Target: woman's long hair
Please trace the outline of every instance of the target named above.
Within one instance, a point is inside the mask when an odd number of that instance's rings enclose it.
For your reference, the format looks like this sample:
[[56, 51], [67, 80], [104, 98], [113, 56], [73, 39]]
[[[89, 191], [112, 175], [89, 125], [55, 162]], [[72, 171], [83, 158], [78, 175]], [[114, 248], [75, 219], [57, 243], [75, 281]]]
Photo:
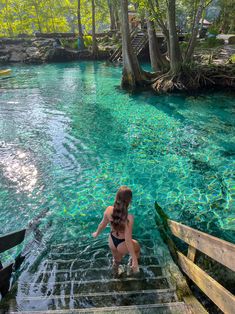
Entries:
[[118, 232], [123, 232], [125, 229], [125, 225], [127, 221], [128, 213], [128, 207], [132, 199], [132, 193], [131, 189], [125, 186], [121, 186], [117, 192], [113, 208], [112, 219], [111, 223], [112, 227], [117, 233], [118, 235]]

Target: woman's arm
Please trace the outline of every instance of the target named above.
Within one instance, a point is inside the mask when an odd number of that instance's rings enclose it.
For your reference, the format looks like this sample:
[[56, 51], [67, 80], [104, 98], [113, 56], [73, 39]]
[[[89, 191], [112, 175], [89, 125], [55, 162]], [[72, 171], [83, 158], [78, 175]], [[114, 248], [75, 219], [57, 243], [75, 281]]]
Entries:
[[95, 239], [98, 236], [107, 225], [109, 222], [109, 220], [107, 216], [107, 212], [108, 208], [107, 208], [104, 213], [103, 218], [102, 220], [98, 226], [97, 230], [95, 231], [97, 232], [92, 233], [92, 235]]
[[134, 218], [131, 214], [129, 217], [129, 222], [126, 223], [125, 230], [125, 242], [128, 250], [131, 256], [132, 260], [132, 269], [134, 272], [138, 272], [139, 271], [138, 262], [134, 248], [134, 246], [132, 240], [132, 231], [134, 220]]

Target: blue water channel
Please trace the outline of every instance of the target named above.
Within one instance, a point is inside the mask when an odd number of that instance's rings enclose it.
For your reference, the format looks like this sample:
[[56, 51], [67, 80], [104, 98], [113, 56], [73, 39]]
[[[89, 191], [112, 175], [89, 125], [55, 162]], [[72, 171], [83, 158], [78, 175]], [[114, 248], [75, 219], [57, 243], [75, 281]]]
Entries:
[[[75, 241], [79, 244], [92, 242], [91, 233], [95, 230], [105, 208], [113, 203], [116, 191], [120, 185], [129, 185], [133, 190], [134, 199], [130, 210], [135, 216], [135, 237], [140, 238], [153, 232], [155, 225], [154, 217], [155, 213], [154, 202], [158, 203], [171, 218], [235, 243], [235, 184], [234, 167], [235, 145], [235, 107], [234, 94], [216, 92], [194, 96], [184, 95], [154, 95], [150, 92], [130, 94], [120, 89], [121, 68], [98, 62], [74, 62], [76, 63], [52, 64], [36, 66], [13, 66], [13, 77], [0, 81], [0, 233], [5, 234], [28, 226], [36, 217], [36, 227], [41, 230], [40, 239], [46, 243], [57, 243]], [[40, 218], [40, 226], [37, 225], [38, 214]]]

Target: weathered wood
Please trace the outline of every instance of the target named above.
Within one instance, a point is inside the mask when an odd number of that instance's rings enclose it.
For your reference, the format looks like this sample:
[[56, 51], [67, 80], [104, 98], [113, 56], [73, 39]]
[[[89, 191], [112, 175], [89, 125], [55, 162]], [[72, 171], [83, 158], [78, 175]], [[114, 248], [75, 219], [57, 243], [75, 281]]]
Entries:
[[26, 229], [19, 231], [0, 237], [0, 253], [1, 253], [19, 244], [24, 240]]
[[235, 298], [232, 293], [228, 291], [216, 281], [202, 270], [185, 256], [181, 252], [177, 252], [178, 256], [178, 260], [179, 264], [182, 269], [187, 275], [206, 295], [224, 312], [230, 314], [234, 313], [235, 305]]
[[168, 224], [170, 229], [175, 236], [180, 238], [191, 246], [209, 256], [218, 262], [224, 265], [234, 271], [235, 271], [235, 245], [233, 244], [215, 237], [181, 224], [171, 220], [168, 220]]
[[187, 257], [193, 262], [194, 262], [196, 254], [196, 250], [193, 246], [189, 245], [188, 250]]
[[183, 297], [183, 300], [186, 304], [191, 310], [192, 313], [197, 314], [208, 314], [207, 310], [206, 310], [200, 302], [192, 295], [188, 295], [188, 296]]

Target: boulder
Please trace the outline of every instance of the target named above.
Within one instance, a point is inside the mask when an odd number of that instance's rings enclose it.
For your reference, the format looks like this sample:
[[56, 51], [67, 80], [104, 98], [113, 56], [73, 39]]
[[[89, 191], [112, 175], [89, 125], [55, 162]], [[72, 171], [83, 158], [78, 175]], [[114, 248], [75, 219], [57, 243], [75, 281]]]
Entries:
[[26, 56], [26, 55], [23, 51], [19, 50], [15, 51], [17, 50], [13, 51], [12, 50], [9, 60], [11, 62], [23, 62], [25, 60]]
[[34, 47], [28, 47], [26, 50], [26, 54], [29, 56], [31, 56], [35, 54], [39, 53], [39, 52], [38, 48]]
[[228, 38], [228, 44], [233, 45], [235, 44], [235, 36], [232, 36]]
[[2, 55], [4, 56], [0, 56], [0, 63], [5, 63], [9, 61], [10, 56], [8, 55]]

